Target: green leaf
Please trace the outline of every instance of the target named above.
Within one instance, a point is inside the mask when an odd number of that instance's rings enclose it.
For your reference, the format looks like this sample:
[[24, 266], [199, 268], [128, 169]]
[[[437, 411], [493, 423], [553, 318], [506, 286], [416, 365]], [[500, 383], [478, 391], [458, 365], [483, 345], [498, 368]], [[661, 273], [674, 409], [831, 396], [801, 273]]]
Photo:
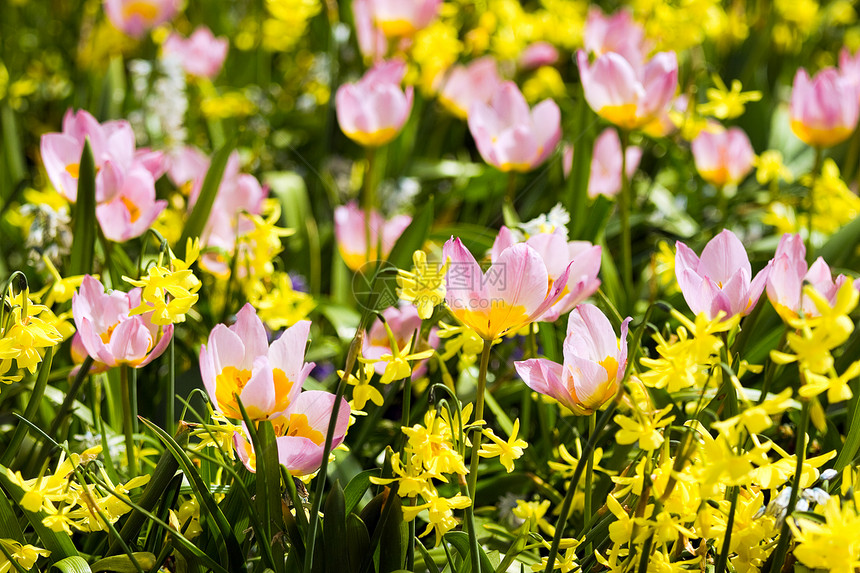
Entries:
[[[470, 571], [471, 563], [469, 556], [470, 547], [468, 534], [461, 531], [448, 532], [444, 537], [445, 540], [456, 548], [464, 560], [464, 571]], [[492, 564], [480, 544], [478, 549], [482, 572], [492, 572], [496, 569]]]
[[[147, 511], [151, 511], [168, 488], [168, 486], [179, 468], [179, 464], [177, 459], [170, 450], [164, 450], [137, 504]], [[146, 516], [141, 512], [136, 510], [131, 512], [120, 531], [120, 538], [128, 544], [139, 532], [141, 527], [146, 522]], [[174, 441], [179, 447], [185, 447], [191, 430], [190, 426], [181, 425], [177, 432]], [[120, 541], [114, 539], [106, 555], [112, 555], [120, 553], [122, 549]]]
[[[92, 565], [92, 572], [97, 573], [104, 571], [109, 571], [119, 573], [135, 573], [137, 569], [127, 555], [113, 556], [107, 557], [98, 561]], [[143, 570], [149, 570], [156, 566], [156, 557], [153, 553], [147, 552], [134, 552], [133, 556]]]
[[[64, 573], [93, 573], [93, 572], [86, 560], [79, 556], [73, 556], [65, 558], [54, 563], [54, 567], [58, 568]], [[134, 572], [138, 570], [132, 566], [133, 567], [129, 570], [112, 569], [112, 571], [120, 571], [121, 573], [125, 573], [125, 571]], [[123, 556], [127, 562], [128, 560], [127, 556]], [[97, 569], [96, 571], [101, 571]]]
[[73, 240], [70, 259], [69, 275], [81, 275], [91, 273], [93, 267], [94, 249], [96, 234], [99, 224], [96, 218], [96, 173], [93, 153], [88, 139], [85, 143], [80, 161], [77, 193], [73, 221]]
[[13, 539], [24, 543], [25, 539], [17, 518], [10, 502], [3, 491], [0, 489], [0, 537], [8, 539]]
[[370, 549], [370, 536], [367, 527], [357, 514], [352, 513], [347, 515], [346, 528], [346, 541], [350, 564], [349, 571], [354, 572], [358, 571], [365, 557], [368, 553]]
[[860, 241], [860, 218], [856, 218], [830, 237], [826, 244], [815, 252], [816, 257], [820, 256], [824, 258], [831, 267], [841, 267], [854, 268], [851, 262], [856, 255], [856, 247]]
[[410, 269], [412, 265], [412, 256], [414, 251], [422, 248], [429, 235], [434, 219], [434, 200], [432, 195], [423, 207], [413, 218], [411, 223], [396, 242], [388, 258], [388, 262], [400, 269]]
[[338, 480], [336, 480], [326, 499], [324, 511], [325, 518], [323, 534], [326, 570], [327, 573], [343, 573], [349, 569], [349, 562], [348, 553], [343, 550], [343, 542], [346, 537], [346, 514], [344, 492]]
[[345, 514], [351, 513], [361, 500], [370, 485], [370, 478], [376, 476], [380, 473], [378, 469], [363, 471], [351, 479], [344, 491], [345, 503]]
[[197, 238], [201, 236], [207, 222], [221, 182], [227, 162], [233, 150], [232, 145], [226, 144], [214, 154], [199, 195], [190, 215], [183, 229], [181, 237], [174, 250], [181, 259], [185, 256], [186, 243], [188, 238]]
[[437, 565], [430, 554], [428, 550], [425, 548], [423, 543], [417, 540], [415, 544], [419, 551], [422, 555], [424, 567], [427, 569], [428, 573], [440, 573]]
[[380, 548], [379, 559], [379, 573], [389, 573], [403, 569], [406, 555], [406, 526], [403, 517], [400, 497], [391, 492], [389, 495], [391, 507], [388, 513], [388, 517], [383, 522], [379, 544]]
[[176, 459], [190, 483], [196, 497], [214, 521], [215, 529], [223, 540], [227, 558], [230, 564], [230, 571], [246, 571], [244, 554], [229, 523], [224, 516], [207, 486], [201, 478], [195, 467], [182, 448], [173, 438], [162, 429], [147, 419], [140, 417], [141, 422], [157, 435]]
[[[47, 348], [29, 401], [23, 416], [32, 423], [44, 395], [48, 377], [51, 369], [53, 354], [53, 348]], [[0, 460], [0, 464], [9, 465], [13, 459], [30, 427], [24, 424], [18, 424], [6, 450]]]

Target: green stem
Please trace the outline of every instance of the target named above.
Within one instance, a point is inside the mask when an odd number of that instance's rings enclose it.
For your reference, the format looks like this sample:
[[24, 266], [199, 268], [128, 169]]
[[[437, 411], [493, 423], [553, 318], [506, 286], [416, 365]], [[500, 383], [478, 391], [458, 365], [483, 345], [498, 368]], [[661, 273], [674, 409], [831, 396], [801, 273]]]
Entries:
[[[47, 384], [48, 375], [51, 369], [53, 354], [53, 348], [49, 347], [46, 351], [28, 403], [25, 411], [24, 416], [28, 421], [33, 422], [42, 400]], [[28, 430], [28, 426], [22, 424], [18, 424], [11, 440], [0, 461], [3, 466], [9, 466], [23, 441]]]
[[370, 245], [373, 232], [371, 223], [373, 210], [376, 202], [375, 196], [374, 175], [375, 151], [377, 150], [373, 147], [366, 148], [366, 163], [367, 163], [361, 200], [365, 217], [365, 242], [366, 248], [365, 263], [370, 264], [373, 258], [378, 258], [382, 255], [378, 251], [373, 256], [375, 245]]
[[807, 262], [811, 262], [814, 260], [813, 229], [813, 219], [815, 211], [815, 186], [821, 170], [823, 157], [823, 150], [819, 147], [815, 147], [815, 157], [811, 174], [811, 179], [809, 189], [809, 203], [807, 219]]
[[[594, 460], [593, 450], [587, 454], [587, 462], [585, 478], [584, 513], [583, 518], [583, 534], [591, 523], [592, 517], [592, 487]], [[592, 413], [588, 418], [588, 433], [589, 439], [595, 432], [596, 418], [596, 414]], [[591, 550], [590, 545], [586, 547], [585, 555], [591, 555]]]
[[723, 544], [714, 569], [714, 573], [723, 573], [726, 567], [730, 550], [730, 544], [732, 531], [738, 500], [739, 486], [730, 486], [728, 495], [731, 505], [725, 535], [723, 540]]
[[508, 174], [508, 179], [506, 191], [505, 199], [509, 204], [513, 206], [515, 200], [516, 194], [516, 172], [510, 171]]
[[631, 192], [629, 179], [627, 175], [626, 152], [628, 147], [629, 135], [625, 130], [620, 130], [621, 152], [622, 159], [621, 166], [621, 190], [619, 196], [619, 209], [621, 221], [622, 278], [624, 282], [624, 291], [626, 295], [626, 307], [630, 307], [632, 302], [633, 284], [631, 235], [630, 223]]
[[473, 572], [480, 572], [480, 561], [478, 553], [478, 546], [477, 533], [474, 520], [474, 510], [476, 503], [476, 493], [479, 458], [479, 451], [481, 447], [482, 435], [482, 427], [477, 423], [483, 420], [484, 400], [487, 373], [492, 345], [492, 340], [484, 340], [477, 387], [476, 404], [474, 419], [475, 427], [472, 438], [472, 449], [470, 467], [468, 478], [468, 492], [471, 499], [471, 505], [465, 509], [469, 529], [470, 557]]
[[123, 430], [125, 435], [126, 453], [129, 477], [134, 477], [138, 475], [137, 462], [134, 451], [135, 448], [133, 434], [133, 422], [132, 401], [128, 371], [128, 366], [124, 365], [120, 367], [121, 397], [123, 416]]
[[166, 413], [165, 430], [172, 435], [175, 431], [174, 425], [175, 419], [174, 403], [175, 401], [175, 330], [169, 344], [168, 387], [166, 409]]
[[590, 458], [598, 440], [615, 411], [623, 394], [620, 390], [615, 398], [604, 411], [595, 426], [595, 430], [590, 436], [584, 447], [581, 455], [568, 486], [567, 492], [563, 500], [558, 521], [547, 561], [545, 573], [551, 573], [555, 568], [555, 564], [561, 540], [564, 535], [572, 501], [577, 489], [577, 485], [586, 466], [586, 460]]
[[789, 499], [786, 509], [786, 517], [781, 529], [778, 543], [769, 572], [774, 573], [781, 573], [791, 536], [791, 532], [788, 523], [794, 510], [798, 498], [806, 450], [806, 433], [809, 425], [810, 409], [810, 401], [804, 398], [802, 402], [801, 419], [797, 431], [797, 438], [795, 452], [797, 462]]

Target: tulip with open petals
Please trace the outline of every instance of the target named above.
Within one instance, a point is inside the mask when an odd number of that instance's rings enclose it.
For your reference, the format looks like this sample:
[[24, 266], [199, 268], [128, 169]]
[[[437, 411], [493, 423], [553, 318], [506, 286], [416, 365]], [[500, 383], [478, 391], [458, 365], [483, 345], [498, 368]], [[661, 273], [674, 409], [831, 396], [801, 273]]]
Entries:
[[389, 38], [394, 37], [409, 36], [429, 25], [437, 16], [442, 0], [370, 0], [369, 5], [375, 25]]
[[624, 8], [608, 16], [597, 6], [591, 6], [589, 10], [585, 25], [583, 42], [585, 50], [597, 56], [610, 52], [619, 54], [635, 67], [641, 66], [651, 48], [650, 42], [646, 41], [644, 28], [638, 23], [634, 21], [630, 12]]
[[393, 248], [397, 240], [413, 219], [407, 215], [398, 215], [387, 220], [376, 210], [372, 210], [369, 228], [369, 234], [370, 244], [368, 249], [368, 227], [366, 223], [365, 212], [353, 201], [344, 206], [340, 206], [335, 209], [334, 217], [335, 221], [335, 234], [339, 251], [346, 265], [353, 271], [359, 271], [366, 263], [386, 258]]
[[135, 154], [135, 137], [129, 122], [122, 120], [105, 122], [101, 124], [90, 114], [82, 109], [74, 113], [70, 108], [63, 117], [63, 129], [61, 133], [49, 133], [42, 136], [41, 143], [41, 154], [48, 177], [57, 191], [71, 202], [76, 202], [80, 161], [84, 146], [85, 140], [89, 139], [96, 168], [96, 201], [101, 202], [110, 200], [122, 186], [126, 172], [134, 162]]
[[114, 291], [106, 293], [103, 284], [88, 274], [83, 280], [79, 291], [73, 295], [72, 308], [75, 323], [83, 346], [87, 354], [97, 362], [112, 367], [123, 365], [139, 368], [144, 366], [163, 353], [173, 335], [173, 325], [160, 327], [151, 323], [152, 312], [130, 316], [130, 311], [141, 305], [141, 288], [135, 288], [128, 292]]
[[[272, 421], [275, 432], [279, 463], [285, 467], [292, 475], [298, 477], [311, 474], [319, 468], [323, 459], [325, 439], [331, 419], [336, 396], [328, 392], [320, 391], [307, 391], [299, 394], [283, 413]], [[256, 472], [256, 457], [252, 444], [237, 432], [234, 436], [234, 446], [240, 459], [249, 471]], [[342, 443], [349, 423], [350, 409], [348, 403], [341, 397], [331, 448], [334, 449]]]
[[441, 86], [439, 90], [438, 101], [449, 111], [461, 119], [465, 119], [474, 102], [488, 103], [492, 97], [501, 81], [498, 71], [496, 60], [489, 56], [472, 61], [467, 66], [455, 65], [443, 76]]
[[536, 42], [526, 47], [520, 55], [518, 63], [521, 69], [530, 70], [539, 68], [543, 66], [551, 66], [558, 62], [559, 58], [558, 50], [554, 46], [548, 42]]
[[[568, 275], [567, 282], [559, 298], [537, 321], [542, 322], [553, 322], [597, 291], [601, 283], [597, 277], [600, 270], [602, 248], [587, 241], [567, 241], [566, 231], [557, 228], [554, 232], [532, 234], [525, 242], [540, 255], [545, 265], [551, 282], [556, 282], [566, 271]], [[491, 250], [491, 261], [496, 262], [507, 248], [517, 243], [515, 236], [507, 227], [502, 226]]]
[[702, 178], [706, 181], [719, 188], [729, 185], [738, 185], [752, 170], [755, 153], [746, 134], [741, 128], [733, 127], [727, 130], [721, 129], [715, 131], [705, 130], [698, 135], [691, 145], [696, 168]]
[[251, 304], [246, 304], [237, 314], [237, 322], [229, 327], [223, 324], [216, 325], [210, 333], [207, 344], [201, 347], [199, 363], [202, 379], [214, 407], [230, 418], [243, 419], [236, 396], [240, 399], [249, 417], [253, 420], [273, 419], [283, 414], [299, 396], [303, 383], [315, 364], [303, 362], [310, 328], [310, 321], [300, 321], [288, 328], [270, 347], [264, 326]]
[[128, 35], [139, 39], [144, 33], [153, 28], [172, 19], [178, 11], [180, 2], [176, 0], [105, 0], [104, 4], [106, 13], [111, 23], [118, 29]]
[[860, 111], [858, 107], [858, 90], [849, 79], [841, 75], [835, 68], [824, 68], [811, 79], [805, 69], [800, 68], [796, 73], [792, 89], [790, 112], [791, 129], [797, 137], [810, 146], [821, 148], [831, 147], [847, 139], [855, 129]]
[[155, 182], [151, 173], [141, 164], [136, 164], [125, 177], [124, 182], [118, 193], [112, 200], [98, 205], [96, 209], [96, 217], [106, 238], [112, 241], [121, 242], [140, 236], [146, 232], [158, 216], [167, 206], [167, 200], [156, 200]]
[[786, 321], [798, 318], [801, 313], [807, 317], [815, 317], [821, 315], [816, 306], [810, 298], [802, 293], [804, 284], [809, 284], [833, 305], [837, 294], [847, 277], [841, 273], [834, 279], [830, 268], [822, 257], [818, 257], [810, 267], [806, 261], [806, 249], [800, 234], [784, 234], [778, 245], [767, 281], [767, 295], [778, 314]]
[[[618, 134], [614, 128], [607, 128], [595, 140], [592, 156], [590, 173], [587, 191], [589, 197], [594, 198], [598, 195], [614, 197], [621, 191], [622, 183], [622, 162], [621, 143]], [[638, 146], [627, 146], [625, 168], [628, 179], [635, 173], [641, 159], [642, 151]]]
[[620, 339], [615, 338], [615, 333], [608, 319], [597, 307], [589, 304], [581, 304], [570, 314], [566, 337], [563, 344], [563, 365], [543, 358], [515, 362], [515, 368], [526, 384], [533, 390], [553, 398], [576, 414], [589, 415], [617, 394], [627, 363], [627, 335], [630, 316], [621, 323]]
[[411, 86], [407, 87], [405, 93], [400, 86], [406, 72], [406, 64], [398, 59], [379, 63], [369, 70], [365, 74], [358, 82], [344, 84], [337, 90], [335, 102], [338, 121], [342, 130], [349, 138], [366, 147], [376, 147], [392, 141], [400, 131], [410, 115], [413, 99], [413, 90]]
[[678, 83], [678, 69], [677, 58], [674, 52], [660, 52], [642, 66], [636, 66], [617, 53], [609, 52], [599, 56], [591, 64], [585, 51], [581, 50], [577, 54], [577, 61], [586, 100], [591, 108], [600, 116], [621, 128], [629, 130], [643, 127], [664, 113], [672, 103]]
[[513, 244], [502, 251], [484, 274], [475, 259], [458, 238], [451, 237], [444, 245], [442, 258], [450, 261], [446, 277], [446, 301], [451, 311], [458, 320], [473, 330], [486, 341], [491, 341], [539, 319], [560, 299], [567, 285], [571, 264], [567, 265], [555, 281], [551, 280], [549, 272], [540, 254], [532, 247], [524, 243]]
[[853, 54], [844, 46], [839, 55], [839, 71], [841, 75], [856, 90], [858, 97], [860, 101], [860, 49]]
[[515, 171], [522, 172], [530, 171], [545, 161], [556, 147], [561, 137], [560, 111], [554, 100], [545, 100], [530, 109], [523, 95], [513, 82], [503, 82], [497, 88], [489, 104], [474, 102], [469, 110], [468, 125], [481, 155], [486, 162], [505, 172]]
[[381, 60], [386, 54], [388, 50], [388, 41], [384, 33], [375, 24], [371, 10], [373, 0], [353, 0], [352, 4], [353, 18], [359, 50], [365, 58], [374, 62]]
[[676, 243], [675, 271], [678, 284], [689, 307], [696, 314], [705, 313], [708, 318], [715, 319], [720, 311], [724, 312], [724, 320], [739, 314], [745, 316], [753, 309], [765, 287], [770, 269], [770, 264], [753, 278], [749, 258], [743, 245], [734, 233], [728, 230], [724, 230], [707, 243], [700, 258], [688, 247], [680, 241]]
[[163, 50], [165, 57], [174, 57], [178, 59], [186, 73], [192, 76], [204, 78], [214, 78], [221, 69], [228, 51], [228, 42], [226, 38], [216, 38], [208, 27], [200, 26], [186, 39], [173, 32], [164, 43]]
[[[362, 349], [362, 356], [366, 359], [375, 360], [385, 355], [392, 355], [391, 341], [386, 326], [390, 329], [399, 350], [403, 349], [416, 336], [420, 333], [422, 321], [415, 306], [402, 300], [399, 306], [392, 306], [383, 311], [382, 319], [378, 319], [372, 324], [365, 337]], [[434, 327], [429, 331], [427, 339], [422, 347], [418, 348], [413, 345], [413, 350], [418, 351], [438, 347], [439, 339], [437, 333], [438, 329]], [[422, 361], [414, 366], [412, 375], [413, 379], [419, 378], [426, 370], [426, 361]], [[389, 362], [385, 360], [374, 363], [375, 373], [383, 375]]]

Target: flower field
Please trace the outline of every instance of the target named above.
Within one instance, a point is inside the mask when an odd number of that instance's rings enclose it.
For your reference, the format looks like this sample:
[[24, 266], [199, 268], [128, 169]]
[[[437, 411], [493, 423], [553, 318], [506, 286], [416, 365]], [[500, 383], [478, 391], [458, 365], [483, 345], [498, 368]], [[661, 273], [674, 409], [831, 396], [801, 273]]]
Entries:
[[0, 572], [519, 573], [860, 572], [860, 263], [860, 13], [849, 0], [630, 0], [624, 3], [577, 0], [4, 0], [0, 13]]

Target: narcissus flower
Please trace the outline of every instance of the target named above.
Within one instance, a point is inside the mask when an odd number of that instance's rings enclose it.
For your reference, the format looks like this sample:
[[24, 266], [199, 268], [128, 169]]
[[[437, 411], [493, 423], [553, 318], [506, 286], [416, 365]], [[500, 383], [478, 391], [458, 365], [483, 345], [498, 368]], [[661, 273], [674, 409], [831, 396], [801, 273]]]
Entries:
[[163, 46], [164, 57], [174, 57], [178, 59], [186, 73], [192, 76], [204, 78], [214, 78], [221, 69], [227, 54], [229, 44], [227, 38], [216, 38], [208, 27], [200, 26], [186, 39], [174, 32], [168, 37]]
[[387, 37], [409, 36], [426, 27], [435, 19], [443, 0], [370, 0], [369, 5], [374, 23]]
[[505, 172], [513, 171], [524, 172], [530, 171], [545, 161], [556, 147], [561, 137], [560, 110], [554, 101], [547, 99], [530, 109], [523, 95], [513, 82], [504, 82], [498, 86], [489, 103], [473, 102], [469, 112], [468, 125], [479, 151], [486, 162]]
[[96, 168], [96, 202], [108, 201], [118, 192], [122, 185], [126, 171], [132, 164], [135, 154], [135, 136], [129, 123], [123, 120], [106, 122], [102, 125], [91, 115], [82, 109], [74, 113], [70, 108], [63, 117], [63, 129], [61, 133], [49, 133], [42, 136], [41, 143], [41, 154], [48, 177], [58, 192], [71, 202], [76, 202], [80, 162], [85, 140], [89, 140]]
[[[398, 306], [390, 307], [381, 313], [384, 321], [377, 319], [370, 328], [364, 340], [362, 351], [363, 358], [374, 362], [375, 371], [382, 376], [389, 365], [389, 360], [379, 359], [385, 356], [391, 356], [395, 353], [389, 331], [393, 335], [394, 343], [397, 348], [396, 354], [411, 354], [412, 350], [419, 351], [428, 350], [427, 345], [420, 348], [416, 346], [414, 337], [419, 336], [422, 322], [417, 310], [413, 305], [404, 303]], [[435, 327], [429, 332], [427, 343], [431, 349], [438, 346], [439, 340]], [[423, 361], [410, 368], [414, 377], [420, 376], [425, 370]], [[413, 345], [408, 346], [411, 340]]]
[[251, 305], [247, 303], [237, 314], [237, 322], [229, 327], [220, 323], [210, 333], [207, 345], [202, 345], [200, 353], [200, 369], [204, 385], [215, 408], [231, 418], [243, 419], [236, 396], [240, 399], [249, 417], [253, 420], [273, 419], [282, 415], [299, 396], [303, 383], [315, 364], [303, 362], [310, 326], [310, 321], [301, 321], [289, 328], [274, 342], [269, 346], [264, 326]]
[[335, 234], [339, 251], [347, 266], [354, 271], [359, 271], [366, 263], [386, 258], [393, 248], [397, 240], [413, 219], [407, 215], [397, 215], [386, 221], [378, 211], [372, 210], [369, 227], [370, 235], [370, 243], [368, 247], [367, 226], [365, 213], [354, 200], [346, 205], [337, 207], [334, 214], [335, 224]]
[[515, 362], [515, 368], [526, 384], [533, 390], [553, 398], [576, 414], [585, 415], [592, 413], [617, 393], [627, 365], [627, 335], [630, 316], [621, 324], [620, 339], [616, 338], [610, 322], [598, 308], [589, 304], [579, 305], [570, 315], [566, 336], [563, 346], [564, 363], [560, 364], [546, 359], [533, 359]]
[[745, 132], [736, 126], [726, 130], [720, 129], [715, 131], [705, 130], [698, 135], [691, 145], [696, 168], [702, 178], [717, 187], [723, 187], [727, 185], [736, 185], [744, 179], [752, 169], [755, 159], [755, 153]]
[[822, 296], [832, 304], [835, 303], [837, 293], [847, 277], [841, 274], [834, 280], [830, 268], [821, 256], [810, 266], [806, 263], [806, 249], [799, 234], [784, 234], [781, 239], [776, 251], [766, 285], [768, 297], [779, 315], [786, 321], [796, 319], [801, 312], [807, 317], [821, 316], [813, 301], [802, 294], [804, 284], [809, 284]]
[[725, 320], [739, 314], [743, 316], [749, 314], [755, 305], [764, 289], [770, 270], [770, 264], [753, 278], [749, 258], [743, 245], [734, 233], [728, 230], [724, 230], [710, 241], [705, 247], [700, 258], [688, 247], [680, 241], [676, 243], [676, 253], [675, 268], [678, 284], [689, 307], [695, 314], [704, 313], [712, 320], [722, 310], [725, 314]]
[[[597, 291], [601, 283], [597, 277], [600, 269], [602, 248], [587, 241], [568, 241], [564, 228], [558, 228], [552, 232], [533, 234], [524, 242], [536, 251], [545, 264], [551, 283], [557, 281], [567, 271], [568, 279], [559, 298], [538, 320], [542, 322], [553, 322]], [[498, 261], [505, 250], [518, 242], [511, 230], [502, 225], [491, 250], [491, 258], [493, 262]]]
[[455, 65], [445, 74], [441, 76], [441, 84], [438, 89], [438, 100], [449, 112], [462, 119], [466, 118], [473, 103], [477, 102], [488, 103], [492, 97], [501, 81], [498, 71], [498, 65], [494, 57], [486, 56], [473, 61], [466, 65]]
[[[320, 391], [307, 391], [299, 394], [286, 410], [273, 420], [279, 461], [293, 476], [299, 477], [311, 474], [319, 468], [323, 459], [325, 439], [331, 419], [336, 396], [328, 392]], [[234, 434], [234, 446], [241, 460], [249, 471], [256, 472], [256, 455], [250, 442], [238, 432]], [[342, 443], [349, 423], [350, 409], [345, 400], [341, 397], [331, 448], [334, 449]]]
[[74, 295], [72, 301], [73, 316], [84, 347], [89, 355], [96, 361], [111, 367], [125, 364], [137, 368], [143, 367], [163, 353], [173, 334], [173, 324], [161, 327], [152, 323], [151, 312], [139, 315], [130, 314], [141, 302], [141, 289], [135, 288], [127, 293], [116, 291], [106, 293], [103, 284], [88, 274], [83, 280], [79, 292]]
[[677, 58], [674, 52], [660, 52], [642, 66], [636, 66], [617, 53], [609, 52], [599, 56], [591, 64], [584, 50], [577, 52], [577, 62], [586, 99], [589, 105], [599, 116], [624, 129], [635, 129], [643, 127], [667, 111], [671, 104], [678, 84], [678, 69]]
[[[618, 134], [614, 128], [607, 128], [595, 140], [592, 156], [590, 173], [587, 191], [589, 197], [594, 198], [598, 195], [604, 195], [608, 197], [614, 197], [621, 191], [622, 183], [622, 162], [621, 143]], [[626, 153], [625, 169], [628, 178], [632, 177], [638, 167], [642, 154], [641, 148], [634, 146], [628, 146]]]
[[413, 99], [413, 89], [410, 85], [405, 91], [401, 89], [400, 85], [406, 73], [406, 64], [398, 59], [379, 63], [369, 70], [365, 74], [358, 82], [343, 84], [337, 91], [335, 101], [337, 117], [342, 130], [349, 138], [366, 147], [376, 147], [392, 141], [400, 131], [410, 115]]
[[858, 104], [858, 89], [834, 68], [824, 68], [811, 79], [806, 70], [801, 68], [796, 73], [792, 89], [790, 112], [791, 129], [797, 137], [810, 146], [824, 148], [833, 146], [847, 139], [855, 129], [860, 111]]
[[491, 341], [539, 319], [562, 295], [567, 284], [571, 265], [567, 266], [553, 282], [546, 265], [537, 251], [527, 244], [514, 244], [503, 250], [485, 274], [473, 256], [463, 245], [459, 238], [452, 237], [443, 247], [443, 258], [450, 260], [446, 281], [446, 301], [455, 317], [478, 334], [484, 340]]
[[106, 13], [111, 23], [118, 29], [130, 36], [139, 38], [147, 31], [159, 25], [172, 19], [178, 11], [180, 0], [105, 0], [104, 4]]

